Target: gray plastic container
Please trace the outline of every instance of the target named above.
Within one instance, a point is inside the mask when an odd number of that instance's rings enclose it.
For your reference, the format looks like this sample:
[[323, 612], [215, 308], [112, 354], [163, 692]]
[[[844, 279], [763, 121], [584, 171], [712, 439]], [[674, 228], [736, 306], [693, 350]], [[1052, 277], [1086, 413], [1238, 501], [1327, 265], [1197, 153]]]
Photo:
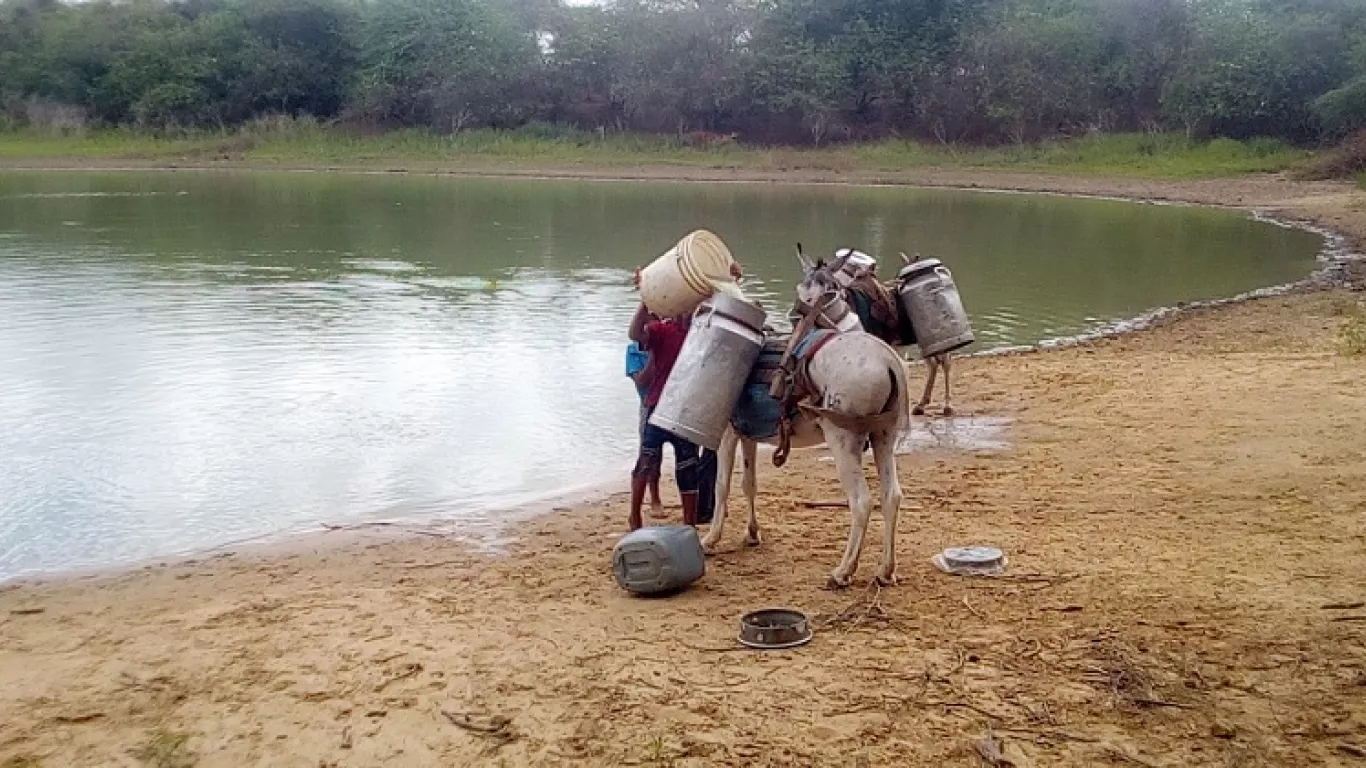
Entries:
[[705, 573], [705, 556], [696, 530], [690, 525], [644, 527], [623, 537], [615, 547], [612, 561], [614, 574], [619, 585], [628, 591], [638, 594], [653, 594], [678, 590], [698, 580]]

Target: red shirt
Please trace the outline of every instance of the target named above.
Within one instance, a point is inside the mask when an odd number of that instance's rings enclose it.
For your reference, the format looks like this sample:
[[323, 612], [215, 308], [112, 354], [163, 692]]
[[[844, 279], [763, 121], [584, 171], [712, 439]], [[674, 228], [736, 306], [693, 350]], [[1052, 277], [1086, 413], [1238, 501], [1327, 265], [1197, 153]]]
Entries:
[[658, 404], [669, 375], [676, 361], [689, 329], [689, 324], [677, 322], [671, 319], [647, 323], [645, 336], [642, 348], [651, 355], [651, 361], [654, 367], [653, 378], [644, 401], [645, 407], [653, 407]]

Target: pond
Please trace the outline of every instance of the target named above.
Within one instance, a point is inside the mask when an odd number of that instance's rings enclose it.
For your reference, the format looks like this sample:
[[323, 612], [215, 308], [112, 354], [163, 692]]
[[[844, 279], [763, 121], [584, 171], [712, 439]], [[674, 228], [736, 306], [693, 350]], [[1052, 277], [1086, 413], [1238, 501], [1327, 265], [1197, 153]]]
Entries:
[[773, 308], [788, 306], [799, 271], [792, 250], [799, 239], [810, 254], [853, 245], [880, 257], [887, 276], [901, 250], [939, 257], [953, 270], [983, 349], [1065, 335], [1180, 301], [1225, 296], [1306, 276], [1321, 242], [1311, 234], [1252, 221], [1238, 212], [1044, 196], [833, 186], [524, 180], [315, 173], [181, 172], [4, 172], [0, 185], [0, 577], [113, 566], [247, 538], [371, 520], [429, 516], [488, 527], [505, 509], [537, 498], [624, 478], [634, 453], [637, 399], [623, 372], [626, 326], [635, 306], [629, 273], [697, 226], [717, 231], [747, 268], [747, 291]]

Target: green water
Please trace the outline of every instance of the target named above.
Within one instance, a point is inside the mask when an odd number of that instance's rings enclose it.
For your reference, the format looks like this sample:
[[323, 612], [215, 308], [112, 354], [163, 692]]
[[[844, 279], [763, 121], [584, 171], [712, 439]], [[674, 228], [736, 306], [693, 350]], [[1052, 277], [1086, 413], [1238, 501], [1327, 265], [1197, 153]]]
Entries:
[[1037, 196], [821, 186], [507, 180], [333, 174], [5, 172], [0, 178], [0, 510], [0, 575], [117, 564], [267, 533], [390, 517], [429, 516], [459, 520], [471, 530], [495, 528], [508, 504], [622, 476], [633, 454], [637, 401], [623, 373], [626, 324], [635, 304], [628, 276], [694, 227], [717, 231], [747, 268], [746, 292], [774, 308], [788, 306], [799, 274], [792, 247], [800, 240], [811, 254], [853, 245], [880, 257], [887, 276], [899, 250], [939, 257], [953, 270], [982, 349], [1066, 335], [1175, 302], [1224, 296], [1304, 277], [1313, 269], [1318, 237], [1254, 221], [1234, 212]]

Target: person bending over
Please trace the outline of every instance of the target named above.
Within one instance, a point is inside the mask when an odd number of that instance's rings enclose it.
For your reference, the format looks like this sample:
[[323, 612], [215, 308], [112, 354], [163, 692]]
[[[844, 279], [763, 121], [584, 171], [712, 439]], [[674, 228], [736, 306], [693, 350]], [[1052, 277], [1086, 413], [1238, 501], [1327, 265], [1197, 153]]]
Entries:
[[641, 509], [646, 489], [652, 482], [657, 483], [661, 472], [664, 444], [673, 445], [676, 480], [681, 497], [684, 524], [696, 526], [697, 521], [698, 481], [697, 473], [698, 449], [696, 445], [648, 422], [649, 417], [658, 403], [688, 331], [691, 319], [686, 316], [651, 321], [648, 309], [642, 304], [637, 310], [630, 327], [629, 337], [649, 354], [653, 373], [645, 398], [638, 458], [632, 473], [632, 488], [629, 526], [632, 531], [642, 528]]

